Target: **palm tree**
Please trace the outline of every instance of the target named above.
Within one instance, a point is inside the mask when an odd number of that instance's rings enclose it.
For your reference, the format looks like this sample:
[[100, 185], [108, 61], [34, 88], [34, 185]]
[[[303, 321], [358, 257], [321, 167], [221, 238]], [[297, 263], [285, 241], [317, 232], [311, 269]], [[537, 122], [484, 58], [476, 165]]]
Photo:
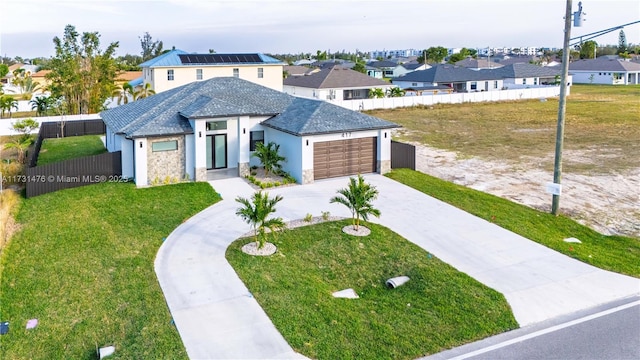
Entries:
[[51, 97], [39, 96], [34, 99], [30, 101], [31, 106], [32, 110], [36, 110], [36, 115], [38, 116], [42, 116], [46, 115], [52, 106], [53, 102]]
[[34, 82], [31, 76], [30, 75], [26, 77], [25, 77], [21, 85], [21, 90], [23, 94], [23, 99], [26, 100], [30, 100], [32, 96], [32, 94], [41, 90], [41, 88], [38, 82]]
[[282, 166], [279, 162], [287, 160], [282, 156], [278, 153], [280, 145], [270, 142], [266, 146], [262, 143], [257, 143], [256, 148], [254, 152], [251, 156], [258, 158], [261, 162], [264, 168], [265, 172], [265, 176], [268, 176], [269, 172], [277, 171], [281, 170]]
[[284, 198], [280, 195], [270, 198], [268, 193], [260, 191], [253, 194], [252, 199], [238, 197], [234, 200], [244, 206], [236, 209], [236, 215], [239, 216], [253, 228], [255, 240], [259, 250], [264, 246], [266, 239], [266, 229], [268, 229], [273, 233], [278, 230], [283, 230], [286, 226], [283, 220], [279, 217], [267, 219], [268, 215], [276, 211], [275, 205]]
[[406, 91], [398, 87], [394, 87], [387, 89], [387, 95], [390, 97], [401, 97], [405, 95]]
[[128, 83], [125, 83], [120, 86], [118, 86], [113, 90], [112, 95], [113, 98], [117, 98], [117, 101], [118, 105], [125, 104], [129, 103], [129, 98], [134, 99], [135, 99], [133, 87]]
[[18, 160], [21, 164], [25, 162], [25, 152], [33, 142], [33, 138], [30, 136], [17, 136], [9, 142], [4, 144], [4, 149], [16, 149], [18, 152]]
[[149, 83], [145, 83], [143, 87], [138, 87], [136, 90], [133, 94], [134, 100], [137, 100], [145, 98], [155, 94], [155, 90], [151, 89], [151, 84]]
[[357, 179], [353, 177], [350, 178], [348, 187], [337, 191], [339, 195], [330, 199], [330, 203], [339, 203], [348, 207], [352, 214], [352, 222], [354, 230], [358, 231], [360, 223], [360, 219], [367, 221], [369, 215], [380, 216], [380, 211], [374, 208], [371, 202], [377, 198], [378, 190], [373, 186], [365, 182], [363, 176], [359, 174]]
[[4, 96], [0, 96], [0, 112], [1, 110], [0, 116], [4, 116], [5, 111], [9, 111], [9, 117], [11, 117], [11, 109], [19, 110], [18, 109], [18, 102], [12, 97], [8, 95], [2, 95]]
[[385, 95], [384, 91], [380, 88], [374, 88], [369, 90], [369, 98], [384, 98], [385, 96]]

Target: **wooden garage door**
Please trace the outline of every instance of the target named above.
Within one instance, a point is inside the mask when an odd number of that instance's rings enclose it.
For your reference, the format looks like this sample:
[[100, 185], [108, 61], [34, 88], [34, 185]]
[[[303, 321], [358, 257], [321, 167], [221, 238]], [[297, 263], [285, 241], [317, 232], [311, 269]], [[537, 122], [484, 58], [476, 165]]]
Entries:
[[314, 145], [314, 179], [319, 179], [360, 174], [371, 173], [376, 171], [377, 137], [364, 138], [323, 142], [316, 142]]

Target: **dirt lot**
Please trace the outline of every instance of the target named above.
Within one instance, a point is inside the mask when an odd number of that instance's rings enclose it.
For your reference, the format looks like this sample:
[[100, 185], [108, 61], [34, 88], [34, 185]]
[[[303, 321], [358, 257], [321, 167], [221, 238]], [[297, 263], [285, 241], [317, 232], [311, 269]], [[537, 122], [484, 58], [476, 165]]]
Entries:
[[[545, 184], [553, 181], [553, 172], [545, 169], [544, 162], [553, 161], [553, 153], [547, 159], [513, 162], [490, 160], [482, 160], [476, 157], [468, 158], [459, 158], [455, 152], [437, 149], [414, 143], [416, 147], [416, 170], [459, 184], [499, 196], [544, 211], [551, 211], [551, 195], [546, 193]], [[560, 212], [605, 234], [614, 234], [632, 236], [640, 238], [640, 167], [611, 174], [594, 174], [588, 175], [564, 172], [562, 180], [563, 190], [560, 200]], [[581, 162], [586, 158], [590, 159], [593, 155], [587, 151], [579, 150], [564, 150], [563, 155], [563, 162]]]

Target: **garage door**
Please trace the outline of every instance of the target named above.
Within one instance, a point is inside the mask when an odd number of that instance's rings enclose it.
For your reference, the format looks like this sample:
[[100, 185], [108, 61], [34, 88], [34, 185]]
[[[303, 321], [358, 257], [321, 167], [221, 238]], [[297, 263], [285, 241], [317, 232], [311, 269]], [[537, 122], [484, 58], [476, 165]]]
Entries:
[[314, 143], [314, 180], [335, 177], [376, 172], [377, 137], [373, 137], [356, 139], [321, 142]]

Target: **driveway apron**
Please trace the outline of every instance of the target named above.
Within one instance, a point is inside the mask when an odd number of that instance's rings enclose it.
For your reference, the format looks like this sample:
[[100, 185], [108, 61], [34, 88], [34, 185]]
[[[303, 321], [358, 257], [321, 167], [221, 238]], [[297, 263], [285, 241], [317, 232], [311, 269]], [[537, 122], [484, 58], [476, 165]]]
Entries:
[[[524, 326], [592, 307], [618, 299], [640, 295], [640, 280], [596, 268], [561, 254], [383, 176], [374, 174], [365, 176], [366, 180], [378, 188], [380, 194], [374, 204], [382, 213], [381, 218], [372, 220], [389, 228], [451, 265], [504, 295], [520, 325]], [[305, 358], [292, 350], [225, 259], [225, 252], [228, 245], [251, 228], [234, 214], [239, 204], [234, 201], [237, 195], [249, 197], [254, 190], [241, 178], [211, 181], [215, 190], [222, 194], [223, 200], [199, 213], [177, 228], [167, 239], [160, 249], [155, 262], [156, 273], [178, 330], [191, 359], [290, 358]], [[287, 221], [303, 218], [307, 214], [318, 216], [325, 210], [336, 216], [350, 217], [349, 211], [342, 205], [328, 203], [338, 189], [346, 187], [348, 178], [321, 180], [309, 185], [299, 185], [268, 190], [272, 194], [280, 194], [284, 198], [277, 206], [277, 215]]]

